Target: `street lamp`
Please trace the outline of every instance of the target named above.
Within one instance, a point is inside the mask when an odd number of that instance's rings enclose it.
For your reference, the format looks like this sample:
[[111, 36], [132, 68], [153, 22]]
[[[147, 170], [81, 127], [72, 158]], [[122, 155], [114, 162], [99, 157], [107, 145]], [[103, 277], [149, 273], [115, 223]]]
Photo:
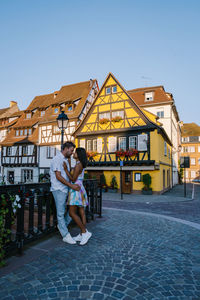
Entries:
[[67, 115], [63, 112], [65, 111], [61, 111], [61, 112], [57, 118], [56, 121], [57, 119], [57, 123], [58, 127], [61, 131], [61, 149], [62, 151], [62, 147], [64, 138], [64, 129], [67, 128], [69, 119], [68, 119]]

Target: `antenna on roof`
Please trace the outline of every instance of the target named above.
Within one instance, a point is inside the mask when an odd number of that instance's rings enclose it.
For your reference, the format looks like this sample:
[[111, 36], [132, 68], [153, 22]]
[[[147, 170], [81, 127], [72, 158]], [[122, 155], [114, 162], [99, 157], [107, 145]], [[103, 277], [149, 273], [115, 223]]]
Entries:
[[149, 85], [148, 80], [152, 80], [152, 78], [144, 76], [141, 76], [141, 80], [142, 78], [145, 82], [145, 86], [148, 86]]

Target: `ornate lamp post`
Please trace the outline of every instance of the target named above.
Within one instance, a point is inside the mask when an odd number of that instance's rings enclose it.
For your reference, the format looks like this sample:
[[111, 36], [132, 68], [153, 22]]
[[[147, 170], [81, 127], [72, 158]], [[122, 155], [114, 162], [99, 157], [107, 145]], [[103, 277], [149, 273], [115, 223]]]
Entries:
[[69, 119], [68, 119], [67, 115], [63, 112], [65, 111], [61, 111], [61, 112], [57, 118], [56, 121], [57, 119], [57, 124], [59, 128], [61, 131], [61, 149], [62, 151], [62, 147], [64, 139], [64, 129], [67, 128]]

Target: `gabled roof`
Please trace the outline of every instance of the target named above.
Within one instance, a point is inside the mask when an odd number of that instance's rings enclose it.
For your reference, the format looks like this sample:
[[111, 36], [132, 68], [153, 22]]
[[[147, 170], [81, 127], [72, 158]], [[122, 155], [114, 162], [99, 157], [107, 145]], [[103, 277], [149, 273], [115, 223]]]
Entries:
[[27, 108], [26, 111], [31, 111], [37, 108], [45, 108], [51, 105], [54, 101], [54, 93], [50, 93], [52, 94], [48, 94], [37, 96], [35, 97]]
[[181, 131], [182, 137], [195, 136], [200, 136], [200, 126], [195, 123], [184, 123], [181, 127]]
[[0, 146], [10, 146], [20, 144], [37, 144], [38, 142], [38, 128], [36, 128], [33, 133], [32, 135], [28, 136], [20, 136], [16, 137], [15, 135], [15, 131], [13, 129], [6, 137], [0, 144], [2, 145]]
[[[3, 119], [8, 118], [14, 113], [18, 112], [19, 110], [18, 106], [16, 102], [11, 101], [10, 107], [5, 108], [1, 109], [0, 110], [0, 119]], [[13, 104], [14, 102], [14, 106]]]
[[134, 105], [134, 109], [138, 112], [142, 119], [146, 122], [148, 127], [160, 129], [158, 130], [163, 134], [170, 145], [171, 145], [171, 142], [168, 136], [163, 128], [157, 124], [153, 122], [149, 119], [145, 113], [145, 110], [142, 110], [138, 105], [133, 99], [123, 86], [119, 82], [111, 72], [107, 75], [107, 76], [100, 89], [94, 101], [86, 115], [80, 124], [75, 130], [73, 135], [75, 136], [83, 125], [85, 120], [89, 117], [89, 113], [90, 113], [92, 109], [95, 104], [96, 100], [101, 93], [103, 88], [107, 81], [110, 76], [114, 79], [121, 88], [128, 98]]

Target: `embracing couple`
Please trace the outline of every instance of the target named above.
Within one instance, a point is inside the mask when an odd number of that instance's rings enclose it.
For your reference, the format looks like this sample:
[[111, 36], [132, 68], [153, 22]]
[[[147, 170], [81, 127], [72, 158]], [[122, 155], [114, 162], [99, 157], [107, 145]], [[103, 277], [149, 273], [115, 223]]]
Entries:
[[[71, 142], [67, 142], [63, 144], [61, 152], [58, 152], [56, 156], [52, 160], [50, 169], [51, 185], [51, 190], [53, 194], [55, 201], [57, 213], [58, 229], [63, 238], [63, 241], [72, 244], [76, 244], [76, 242], [80, 242], [80, 245], [85, 245], [88, 241], [92, 234], [86, 230], [86, 223], [85, 208], [88, 204], [87, 194], [83, 185], [84, 174], [84, 170], [87, 165], [87, 157], [86, 152], [84, 148], [76, 148], [76, 151], [74, 153], [75, 145]], [[81, 233], [77, 236], [72, 238], [67, 228], [72, 218], [80, 229]], [[76, 163], [74, 170], [73, 168], [73, 173], [71, 173], [71, 160], [70, 160], [72, 153]], [[69, 205], [69, 209], [66, 213], [66, 205]], [[78, 210], [79, 216], [77, 213]]]

